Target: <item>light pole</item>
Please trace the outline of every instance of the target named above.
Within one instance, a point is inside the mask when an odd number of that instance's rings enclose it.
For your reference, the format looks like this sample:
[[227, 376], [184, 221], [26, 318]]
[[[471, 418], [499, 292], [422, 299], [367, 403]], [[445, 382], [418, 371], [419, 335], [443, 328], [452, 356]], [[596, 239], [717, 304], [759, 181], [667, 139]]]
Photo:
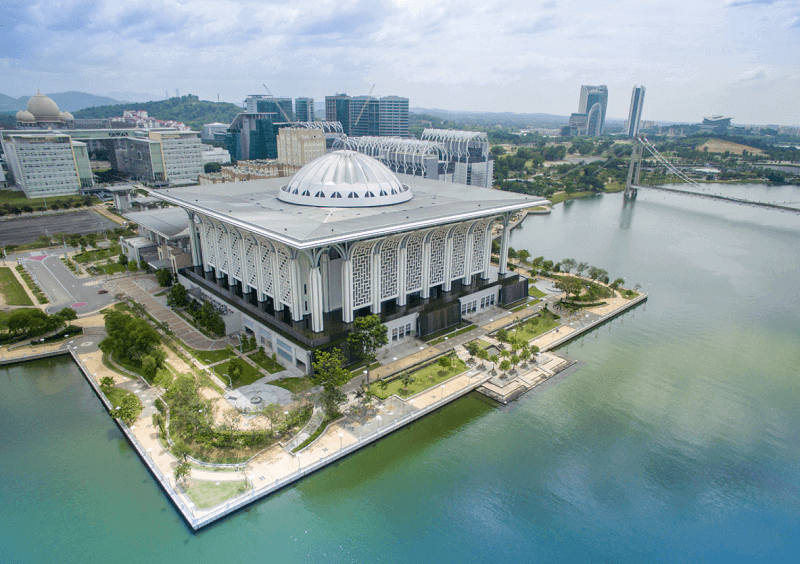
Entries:
[[297, 453], [298, 467], [298, 473], [301, 469], [301, 454], [299, 453]]
[[443, 398], [444, 390], [445, 386], [443, 385], [441, 385], [440, 388], [441, 392], [440, 399], [441, 401]]
[[338, 435], [340, 439], [340, 450], [342, 449], [343, 445], [343, 433], [339, 432]]
[[376, 416], [376, 418], [378, 421], [378, 430], [380, 430], [381, 426], [381, 421], [382, 419], [380, 415]]

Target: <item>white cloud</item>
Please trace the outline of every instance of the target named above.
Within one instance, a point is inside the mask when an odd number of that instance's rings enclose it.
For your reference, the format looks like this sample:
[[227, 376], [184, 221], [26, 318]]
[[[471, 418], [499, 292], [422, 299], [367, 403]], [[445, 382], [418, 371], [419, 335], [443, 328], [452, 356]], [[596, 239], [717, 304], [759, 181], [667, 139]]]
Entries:
[[[567, 114], [576, 110], [580, 84], [609, 84], [609, 116], [624, 118], [633, 84], [645, 84], [648, 90], [645, 118], [693, 120], [706, 113], [734, 114], [740, 122], [773, 114], [755, 108], [775, 108], [775, 100], [786, 100], [786, 88], [797, 91], [800, 62], [800, 28], [792, 25], [800, 18], [800, 1], [678, 2], [659, 0], [644, 3], [638, 0], [532, 2], [525, 0], [463, 0], [457, 3], [441, 0], [350, 0], [247, 2], [224, 0], [112, 2], [101, 1], [34, 2], [12, 7], [0, 32], [0, 46], [5, 46], [4, 94], [26, 95], [40, 86], [48, 91], [83, 90], [100, 93], [108, 90], [173, 91], [238, 102], [266, 82], [275, 94], [321, 98], [333, 92], [364, 93], [376, 82], [376, 94], [408, 95], [412, 106]], [[749, 85], [746, 103], [729, 93], [744, 81]]]

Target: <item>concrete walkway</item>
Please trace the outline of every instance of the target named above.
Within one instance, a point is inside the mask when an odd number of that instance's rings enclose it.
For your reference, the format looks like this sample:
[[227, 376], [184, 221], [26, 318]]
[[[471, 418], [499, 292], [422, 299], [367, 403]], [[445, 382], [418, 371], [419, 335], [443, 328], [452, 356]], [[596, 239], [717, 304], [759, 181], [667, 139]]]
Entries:
[[[180, 340], [190, 347], [201, 350], [218, 350], [223, 349], [231, 342], [227, 339], [211, 339], [207, 337], [170, 309], [160, 303], [151, 294], [152, 289], [157, 289], [154, 275], [134, 277], [129, 277], [113, 280], [105, 284], [106, 288], [113, 293], [123, 293], [144, 307], [150, 315], [158, 321], [167, 324]], [[155, 283], [149, 292], [142, 288], [144, 280]]]

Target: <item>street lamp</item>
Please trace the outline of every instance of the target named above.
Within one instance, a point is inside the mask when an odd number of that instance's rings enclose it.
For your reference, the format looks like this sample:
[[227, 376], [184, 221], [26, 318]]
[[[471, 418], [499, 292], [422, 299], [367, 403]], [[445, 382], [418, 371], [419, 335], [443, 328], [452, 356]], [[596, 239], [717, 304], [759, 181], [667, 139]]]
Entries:
[[440, 400], [443, 399], [444, 390], [445, 386], [443, 385], [440, 386], [441, 393]]
[[301, 469], [301, 454], [299, 453], [297, 453], [298, 467], [298, 473]]
[[343, 433], [339, 432], [338, 435], [340, 439], [340, 450], [342, 449]]
[[378, 430], [380, 430], [381, 425], [381, 421], [382, 419], [380, 415], [376, 416], [376, 418], [378, 421]]

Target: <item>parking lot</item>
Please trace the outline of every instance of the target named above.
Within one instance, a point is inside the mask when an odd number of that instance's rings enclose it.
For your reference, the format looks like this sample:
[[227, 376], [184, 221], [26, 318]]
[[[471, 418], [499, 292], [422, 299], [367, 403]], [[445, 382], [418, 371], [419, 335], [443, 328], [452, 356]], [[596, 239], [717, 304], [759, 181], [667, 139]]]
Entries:
[[0, 245], [15, 245], [31, 243], [37, 240], [40, 236], [48, 234], [52, 236], [56, 233], [83, 234], [94, 232], [100, 232], [104, 229], [113, 229], [120, 226], [116, 223], [92, 210], [81, 210], [83, 211], [66, 212], [54, 214], [23, 216], [0, 220]]

